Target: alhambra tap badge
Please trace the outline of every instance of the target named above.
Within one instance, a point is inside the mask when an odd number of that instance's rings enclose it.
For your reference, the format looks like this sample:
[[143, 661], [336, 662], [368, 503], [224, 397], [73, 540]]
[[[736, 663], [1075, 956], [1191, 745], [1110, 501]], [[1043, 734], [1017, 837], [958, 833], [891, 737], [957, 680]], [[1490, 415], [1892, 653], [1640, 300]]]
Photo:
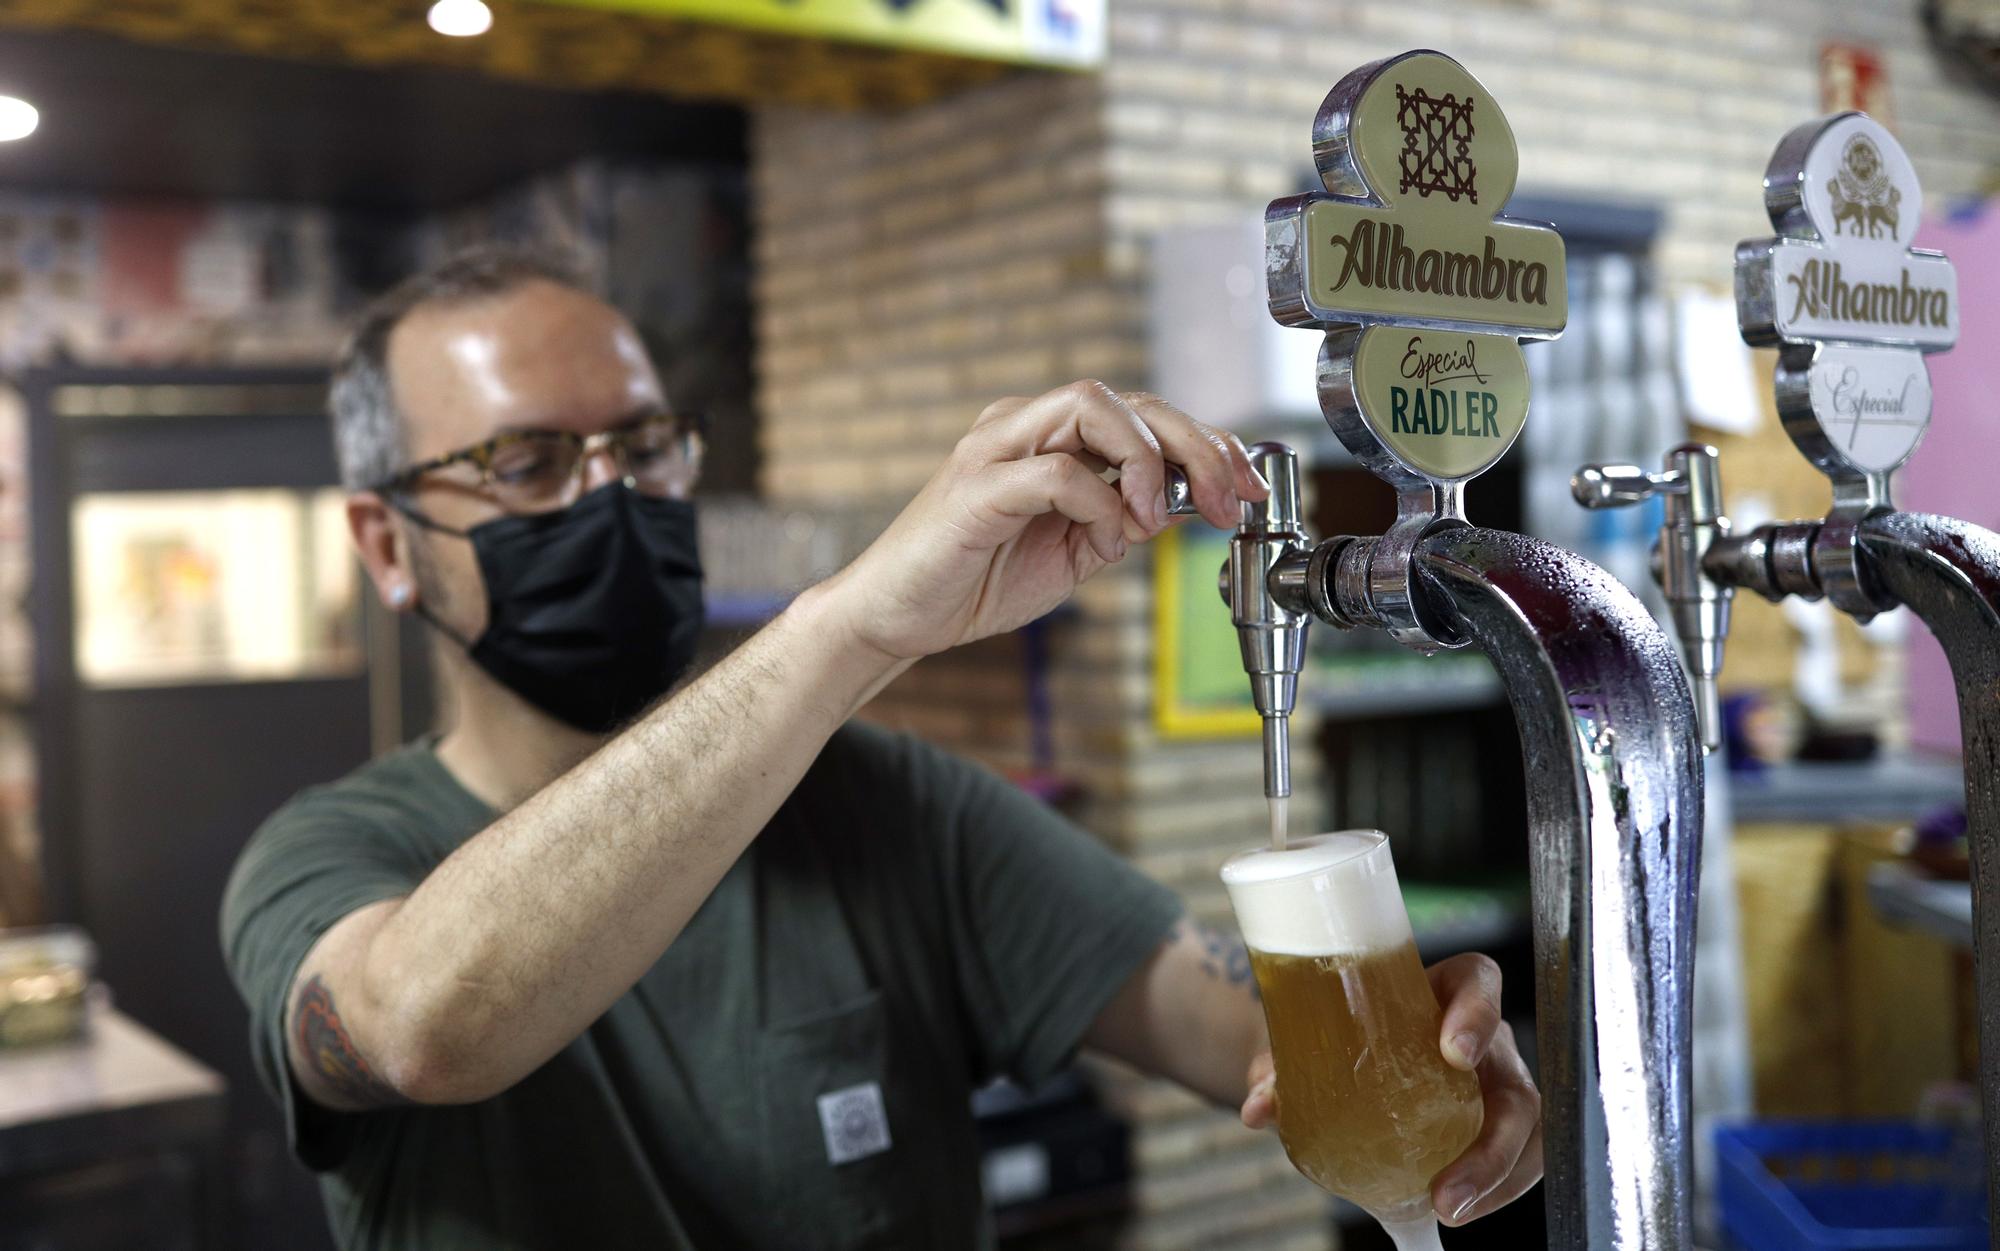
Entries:
[[1764, 177], [1766, 206], [1779, 236], [1742, 243], [1737, 250], [1737, 297], [1742, 335], [1755, 346], [1780, 346], [1775, 393], [1787, 429], [1814, 463], [1840, 475], [1884, 475], [1909, 459], [1931, 416], [1931, 389], [1923, 354], [1953, 347], [1958, 337], [1958, 295], [1954, 266], [1940, 253], [1911, 247], [1922, 211], [1922, 191], [1909, 158], [1888, 130], [1864, 114], [1847, 113], [1796, 127], [1779, 144]]
[[1913, 167], [1898, 143], [1880, 124], [1862, 114], [1848, 114], [1792, 132], [1780, 146], [1766, 177], [1767, 204], [1781, 237], [1741, 245], [1738, 262], [1751, 262], [1744, 277], [1757, 285], [1758, 315], [1745, 317], [1744, 330], [1764, 341], [1822, 341], [1906, 345], [1935, 351], [1955, 344], [1959, 332], [1955, 269], [1940, 254], [1910, 247], [1920, 220], [1923, 197]]
[[1337, 436], [1370, 466], [1437, 480], [1463, 480], [1485, 470], [1509, 448], [1525, 421], [1529, 390], [1520, 338], [1556, 338], [1567, 318], [1563, 243], [1552, 228], [1499, 215], [1514, 187], [1519, 161], [1511, 126], [1483, 86], [1455, 61], [1435, 51], [1416, 51], [1361, 67], [1336, 85], [1316, 119], [1314, 153], [1326, 190], [1275, 201], [1265, 216], [1270, 310], [1281, 323], [1329, 331], [1326, 372], [1346, 420], [1328, 411]]

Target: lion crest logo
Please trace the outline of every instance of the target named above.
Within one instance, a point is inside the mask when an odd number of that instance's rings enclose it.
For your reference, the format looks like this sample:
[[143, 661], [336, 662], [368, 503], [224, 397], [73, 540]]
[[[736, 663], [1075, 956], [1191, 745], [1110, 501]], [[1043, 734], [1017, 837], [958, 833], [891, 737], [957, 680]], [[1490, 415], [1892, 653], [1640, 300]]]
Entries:
[[1890, 179], [1879, 150], [1867, 135], [1856, 133], [1843, 148], [1841, 166], [1828, 184], [1834, 215], [1834, 233], [1877, 238], [1885, 225], [1891, 240], [1898, 238], [1901, 192]]

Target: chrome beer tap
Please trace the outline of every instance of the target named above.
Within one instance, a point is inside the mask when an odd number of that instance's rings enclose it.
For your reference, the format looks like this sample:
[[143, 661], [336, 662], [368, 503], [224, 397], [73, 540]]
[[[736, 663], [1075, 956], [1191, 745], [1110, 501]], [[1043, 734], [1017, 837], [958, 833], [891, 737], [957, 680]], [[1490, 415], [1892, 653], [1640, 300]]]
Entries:
[[[1271, 575], [1281, 564], [1292, 565], [1308, 545], [1300, 520], [1302, 505], [1296, 452], [1282, 444], [1266, 442], [1249, 448], [1252, 462], [1271, 489], [1265, 501], [1242, 501], [1240, 521], [1218, 584], [1238, 633], [1242, 664], [1250, 679], [1253, 702], [1262, 726], [1264, 792], [1268, 799], [1285, 799], [1291, 795], [1289, 720], [1296, 707], [1298, 677], [1302, 671], [1311, 616], [1289, 594], [1282, 600], [1269, 591]], [[1171, 515], [1196, 515], [1186, 478], [1177, 468], [1168, 468], [1168, 504]]]
[[1572, 480], [1573, 495], [1586, 507], [1596, 509], [1634, 504], [1656, 495], [1664, 496], [1665, 514], [1661, 541], [1654, 549], [1654, 574], [1665, 593], [1692, 691], [1696, 718], [1705, 750], [1720, 746], [1721, 717], [1718, 685], [1734, 590], [1702, 574], [1701, 554], [1728, 531], [1728, 519], [1722, 515], [1719, 472], [1714, 448], [1690, 443], [1667, 452], [1665, 471], [1651, 474], [1636, 465], [1586, 465]]
[[[1957, 276], [1943, 254], [1909, 246], [1923, 209], [1921, 187], [1898, 141], [1865, 114], [1846, 113], [1808, 122], [1786, 134], [1764, 174], [1764, 203], [1778, 234], [1737, 247], [1735, 280], [1740, 329], [1752, 346], [1776, 346], [1775, 399], [1784, 430], [1832, 484], [1832, 506], [1823, 518], [1772, 522], [1737, 535], [1720, 509], [1720, 470], [1715, 449], [1692, 443], [1669, 452], [1666, 472], [1652, 476], [1633, 466], [1584, 466], [1572, 481], [1573, 494], [1586, 507], [1616, 506], [1667, 492], [1668, 521], [1655, 548], [1654, 575], [1665, 588], [1694, 680], [1712, 688], [1699, 704], [1709, 745], [1719, 737], [1712, 685], [1726, 639], [1728, 596], [1741, 587], [1772, 601], [1825, 599], [1860, 622], [1899, 605], [1909, 607], [1936, 635], [1951, 665], [1961, 713], [1972, 884], [1988, 1197], [2000, 1222], [2000, 904], [2000, 669], [2000, 535], [1956, 519], [1897, 511], [1890, 476], [1912, 455], [1931, 419], [1931, 388], [1924, 354], [1951, 349], [1958, 337]], [[1720, 603], [1721, 612], [1682, 611], [1699, 603]]]
[[1466, 516], [1465, 485], [1509, 449], [1528, 416], [1528, 380], [1521, 340], [1556, 338], [1567, 320], [1563, 246], [1554, 229], [1494, 215], [1513, 189], [1517, 155], [1506, 120], [1482, 86], [1448, 56], [1421, 50], [1360, 67], [1333, 88], [1314, 123], [1314, 157], [1327, 191], [1275, 201], [1265, 215], [1269, 306], [1280, 323], [1325, 332], [1316, 374], [1322, 409], [1337, 438], [1364, 465], [1398, 489], [1398, 517], [1385, 534], [1309, 540], [1298, 526], [1297, 458], [1280, 444], [1258, 444], [1252, 457], [1274, 488], [1270, 500], [1245, 506], [1221, 579], [1266, 731], [1267, 788], [1288, 784], [1281, 725], [1292, 706], [1308, 623], [1379, 629], [1421, 653], [1475, 646], [1495, 664], [1519, 723], [1529, 785], [1530, 863], [1549, 1245], [1567, 1251], [1682, 1251], [1690, 1245], [1689, 1060], [1694, 916], [1702, 783], [1690, 695], [1671, 644], [1635, 596], [1583, 557], [1530, 537], [1476, 527]]

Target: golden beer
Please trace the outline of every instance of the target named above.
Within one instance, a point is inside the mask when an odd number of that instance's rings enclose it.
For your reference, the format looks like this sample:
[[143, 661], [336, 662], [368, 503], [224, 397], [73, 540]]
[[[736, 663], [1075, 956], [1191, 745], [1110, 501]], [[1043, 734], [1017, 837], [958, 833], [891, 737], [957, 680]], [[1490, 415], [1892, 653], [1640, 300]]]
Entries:
[[1430, 1180], [1469, 1146], [1483, 1122], [1477, 1077], [1447, 1065], [1439, 1051], [1440, 1012], [1412, 942], [1388, 951], [1315, 957], [1251, 952], [1263, 1000], [1278, 1077], [1278, 1128], [1289, 1157], [1308, 1179], [1374, 1213], [1395, 1211], [1427, 1199]]
[[1222, 869], [1261, 991], [1275, 1065], [1278, 1132], [1291, 1160], [1306, 1177], [1388, 1222], [1428, 1221], [1430, 1181], [1474, 1140], [1482, 1124], [1483, 1108], [1475, 1075], [1448, 1066], [1439, 1049], [1441, 1012], [1418, 957], [1384, 835], [1374, 831], [1351, 831], [1303, 840], [1282, 851], [1258, 849], [1235, 857]]

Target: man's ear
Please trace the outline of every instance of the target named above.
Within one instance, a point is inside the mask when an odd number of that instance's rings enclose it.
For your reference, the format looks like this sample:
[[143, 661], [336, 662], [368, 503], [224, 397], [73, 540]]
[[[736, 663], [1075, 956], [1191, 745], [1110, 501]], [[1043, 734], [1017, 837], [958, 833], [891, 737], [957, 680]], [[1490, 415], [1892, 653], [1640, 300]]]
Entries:
[[402, 528], [396, 524], [394, 510], [381, 495], [370, 491], [352, 492], [346, 499], [346, 515], [354, 546], [383, 603], [391, 612], [403, 612], [415, 607], [419, 594], [415, 572]]

